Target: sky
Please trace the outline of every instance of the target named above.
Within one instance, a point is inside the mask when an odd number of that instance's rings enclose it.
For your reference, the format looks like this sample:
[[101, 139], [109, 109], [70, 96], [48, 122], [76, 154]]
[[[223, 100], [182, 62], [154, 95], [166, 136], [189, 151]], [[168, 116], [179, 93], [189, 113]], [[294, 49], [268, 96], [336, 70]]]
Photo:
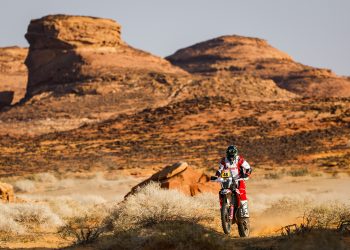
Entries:
[[332, 69], [336, 74], [350, 76], [350, 0], [344, 0], [182, 0], [83, 0], [0, 0], [0, 47], [16, 45], [23, 46], [29, 46], [24, 37], [29, 21], [50, 14], [63, 14], [84, 15], [115, 19], [122, 27], [122, 38], [129, 44], [135, 47], [163, 57], [172, 54], [177, 50], [218, 36], [235, 34], [239, 35], [257, 37], [265, 39], [273, 46], [291, 55], [296, 61], [312, 66]]

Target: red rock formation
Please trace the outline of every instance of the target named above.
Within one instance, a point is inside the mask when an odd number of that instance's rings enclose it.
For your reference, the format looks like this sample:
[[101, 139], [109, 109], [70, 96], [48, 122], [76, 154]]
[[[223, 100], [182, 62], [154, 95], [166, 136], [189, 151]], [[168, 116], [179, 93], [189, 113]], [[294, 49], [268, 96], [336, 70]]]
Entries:
[[27, 69], [24, 64], [24, 61], [28, 51], [26, 48], [12, 47], [7, 47], [3, 48], [0, 48], [0, 94], [0, 102], [2, 106], [12, 104], [17, 102], [24, 97], [26, 89], [27, 79]]
[[241, 75], [252, 75], [264, 79], [270, 79], [276, 82], [280, 87], [304, 96], [313, 96], [326, 97], [333, 96], [337, 97], [344, 96], [350, 96], [350, 83], [349, 79], [342, 77], [338, 77], [329, 70], [315, 68], [298, 63], [285, 53], [278, 50], [269, 45], [266, 41], [261, 39], [238, 36], [224, 36], [202, 42], [180, 50], [166, 58], [175, 65], [179, 66], [189, 72], [203, 75], [215, 75], [218, 73], [227, 72], [234, 76]]
[[32, 20], [25, 36], [30, 45], [28, 57], [25, 62], [29, 70], [28, 91], [27, 95], [30, 96], [38, 92], [45, 91], [54, 85], [58, 85], [66, 83], [79, 82], [101, 78], [113, 78], [128, 70], [139, 71], [151, 71], [167, 73], [176, 73], [187, 74], [179, 68], [173, 66], [165, 60], [142, 51], [133, 48], [124, 43], [121, 39], [120, 34], [120, 25], [113, 20], [81, 16], [52, 15], [54, 16], [46, 16], [40, 19]]
[[194, 196], [194, 195], [205, 192], [218, 192], [219, 188], [217, 184], [209, 182], [209, 176], [199, 171], [192, 168], [185, 162], [179, 162], [172, 165], [166, 166], [165, 168], [151, 176], [151, 177], [132, 188], [130, 192], [124, 197], [126, 197], [132, 194], [137, 191], [137, 189], [141, 188], [151, 182], [159, 182], [162, 188], [169, 189], [176, 189], [188, 195]]

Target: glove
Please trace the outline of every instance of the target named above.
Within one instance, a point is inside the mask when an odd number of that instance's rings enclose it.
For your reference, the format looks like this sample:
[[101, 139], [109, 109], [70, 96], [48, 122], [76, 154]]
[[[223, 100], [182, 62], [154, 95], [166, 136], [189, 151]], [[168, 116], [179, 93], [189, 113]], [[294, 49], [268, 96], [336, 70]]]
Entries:
[[250, 177], [250, 176], [252, 172], [252, 168], [251, 168], [247, 170], [244, 175], [244, 178]]
[[221, 173], [219, 170], [218, 170], [215, 175], [218, 177], [220, 177]]

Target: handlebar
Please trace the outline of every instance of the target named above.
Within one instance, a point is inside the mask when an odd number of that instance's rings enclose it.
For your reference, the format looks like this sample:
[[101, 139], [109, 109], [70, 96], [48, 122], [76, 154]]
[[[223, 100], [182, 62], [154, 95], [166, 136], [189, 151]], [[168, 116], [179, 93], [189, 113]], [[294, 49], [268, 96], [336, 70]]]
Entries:
[[[219, 177], [215, 176], [211, 176], [210, 179], [210, 181], [215, 182], [224, 182], [224, 178]], [[245, 181], [249, 179], [249, 177], [245, 178], [243, 178], [233, 179], [234, 181], [239, 182], [237, 181], [245, 180]], [[232, 177], [228, 177], [230, 178], [232, 179]]]

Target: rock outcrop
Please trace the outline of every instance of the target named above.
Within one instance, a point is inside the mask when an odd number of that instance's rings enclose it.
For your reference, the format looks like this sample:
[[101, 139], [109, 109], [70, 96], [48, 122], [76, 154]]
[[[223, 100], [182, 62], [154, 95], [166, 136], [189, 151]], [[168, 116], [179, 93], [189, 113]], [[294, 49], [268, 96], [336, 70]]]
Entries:
[[27, 69], [24, 63], [25, 59], [27, 55], [28, 49], [24, 48], [16, 47], [5, 47], [0, 49], [0, 106], [10, 105], [17, 102], [24, 97], [26, 91], [27, 79]]
[[121, 28], [119, 24], [112, 20], [83, 16], [52, 15], [31, 21], [25, 36], [30, 45], [28, 57], [25, 62], [29, 71], [29, 75], [27, 91], [27, 96], [31, 96], [37, 93], [49, 89], [53, 86], [67, 83], [91, 81], [95, 79], [114, 79], [127, 71], [140, 71], [170, 73], [178, 73], [187, 74], [181, 69], [171, 65], [168, 61], [150, 54], [133, 48], [124, 43], [121, 39], [120, 32]]
[[219, 188], [216, 184], [209, 181], [209, 176], [199, 171], [192, 168], [185, 162], [179, 162], [172, 165], [166, 166], [165, 168], [151, 176], [151, 177], [132, 188], [130, 192], [124, 197], [126, 197], [134, 193], [139, 189], [151, 182], [160, 182], [161, 188], [170, 189], [176, 189], [188, 195], [194, 196], [194, 195], [205, 192], [218, 192]]
[[14, 195], [13, 186], [9, 184], [1, 182], [0, 183], [0, 200], [3, 202], [13, 202], [14, 200]]
[[350, 96], [350, 79], [343, 77], [339, 77], [327, 69], [318, 69], [295, 62], [289, 55], [276, 49], [269, 45], [266, 41], [261, 39], [238, 36], [223, 36], [214, 39], [199, 43], [189, 47], [179, 50], [165, 59], [191, 73], [203, 75], [215, 75], [219, 73], [226, 72], [234, 76], [241, 75], [250, 75], [264, 79], [269, 79], [275, 81], [279, 87], [283, 88], [303, 96], [330, 97], [345, 97]]

